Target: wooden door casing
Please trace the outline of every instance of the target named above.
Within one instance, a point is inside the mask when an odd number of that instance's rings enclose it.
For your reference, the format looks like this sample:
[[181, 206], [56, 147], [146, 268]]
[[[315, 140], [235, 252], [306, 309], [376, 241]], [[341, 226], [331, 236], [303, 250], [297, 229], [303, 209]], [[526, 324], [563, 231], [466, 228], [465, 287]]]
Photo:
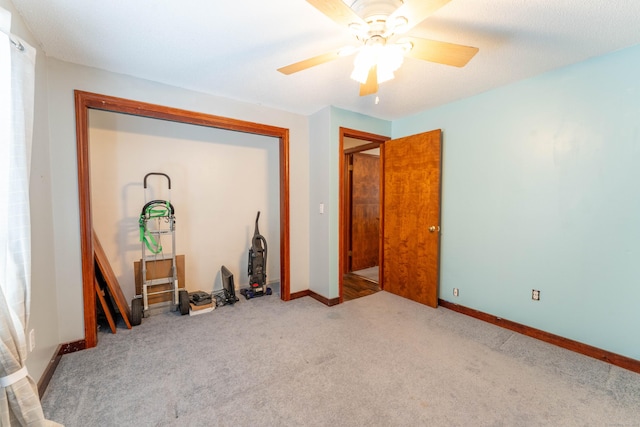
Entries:
[[380, 179], [380, 161], [379, 156], [360, 153], [353, 153], [352, 171], [351, 224], [351, 272], [379, 265], [379, 243]]
[[279, 154], [280, 184], [279, 188], [280, 204], [280, 298], [285, 301], [291, 300], [290, 283], [290, 250], [289, 145], [289, 129], [282, 128], [191, 111], [98, 94], [75, 90], [76, 137], [78, 172], [78, 191], [80, 215], [80, 227], [85, 339], [76, 344], [84, 348], [96, 347], [98, 339], [97, 331], [94, 256], [92, 238], [92, 226], [90, 180], [89, 137], [89, 111], [93, 109], [126, 114], [187, 124], [274, 137], [279, 139]]
[[[383, 205], [383, 266], [382, 271], [385, 290], [432, 307], [437, 307], [439, 275], [441, 166], [441, 130], [433, 131], [388, 141], [383, 146], [384, 172]], [[435, 227], [435, 231], [430, 231], [429, 227]]]
[[[348, 128], [340, 127], [339, 130], [339, 203], [339, 211], [338, 228], [339, 232], [338, 253], [339, 273], [338, 277], [339, 303], [343, 303], [343, 275], [349, 272], [349, 258], [348, 254], [350, 235], [350, 219], [351, 215], [350, 208], [351, 203], [349, 199], [350, 195], [349, 185], [348, 160], [350, 154], [380, 147], [390, 138], [385, 136]], [[346, 137], [363, 141], [363, 144], [356, 147], [345, 148], [345, 141]], [[383, 267], [382, 256], [382, 231], [379, 234], [379, 267], [381, 272]], [[379, 275], [379, 286], [384, 289], [383, 277]], [[382, 220], [384, 212], [380, 211], [380, 226], [382, 229]], [[380, 182], [380, 188], [382, 194], [382, 182]], [[383, 162], [382, 155], [379, 160]]]

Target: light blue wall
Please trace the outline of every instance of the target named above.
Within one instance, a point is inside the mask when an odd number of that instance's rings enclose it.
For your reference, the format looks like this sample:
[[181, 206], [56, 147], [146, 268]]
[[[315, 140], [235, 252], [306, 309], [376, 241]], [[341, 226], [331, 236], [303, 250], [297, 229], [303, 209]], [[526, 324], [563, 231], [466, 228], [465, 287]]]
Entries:
[[[338, 277], [339, 243], [338, 223], [339, 215], [339, 133], [341, 127], [387, 136], [391, 135], [391, 122], [333, 107], [328, 107], [313, 115], [310, 119], [310, 220], [310, 290], [330, 299], [339, 297]], [[319, 204], [324, 203], [324, 214], [319, 213]]]
[[[329, 229], [328, 213], [331, 208], [330, 197], [331, 192], [330, 187], [331, 143], [331, 132], [330, 127], [331, 115], [330, 106], [312, 115], [309, 121], [310, 134], [309, 139], [309, 234], [310, 238], [309, 245], [310, 266], [309, 289], [321, 295], [329, 297], [329, 260], [332, 255], [328, 237]], [[325, 214], [319, 214], [319, 206], [322, 202], [325, 206]], [[334, 251], [337, 253], [337, 246]]]
[[[393, 133], [394, 138], [439, 128], [443, 130], [443, 172], [441, 277], [440, 298], [640, 360], [640, 335], [634, 331], [640, 323], [640, 45], [574, 65], [394, 122]], [[541, 302], [531, 301], [531, 289], [541, 289]], [[457, 299], [451, 292], [455, 286], [461, 290]]]

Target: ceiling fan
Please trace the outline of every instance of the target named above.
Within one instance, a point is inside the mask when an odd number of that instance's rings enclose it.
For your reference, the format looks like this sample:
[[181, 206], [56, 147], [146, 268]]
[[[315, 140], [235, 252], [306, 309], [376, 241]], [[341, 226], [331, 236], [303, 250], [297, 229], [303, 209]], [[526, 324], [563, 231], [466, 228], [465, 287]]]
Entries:
[[401, 66], [404, 56], [459, 67], [464, 67], [478, 51], [478, 48], [402, 35], [407, 32], [451, 0], [306, 0], [315, 8], [340, 25], [346, 25], [359, 42], [359, 46], [350, 46], [303, 60], [278, 69], [282, 73], [288, 75], [346, 56], [357, 53], [354, 63], [354, 70], [351, 77], [360, 83], [360, 97], [377, 93], [379, 84], [393, 78], [393, 73]]

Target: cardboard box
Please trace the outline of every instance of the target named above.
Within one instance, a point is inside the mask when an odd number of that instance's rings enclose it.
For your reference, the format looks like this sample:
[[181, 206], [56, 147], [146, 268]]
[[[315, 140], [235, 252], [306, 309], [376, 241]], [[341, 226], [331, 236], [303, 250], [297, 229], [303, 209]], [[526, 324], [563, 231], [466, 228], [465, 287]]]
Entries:
[[201, 306], [196, 306], [192, 304], [190, 304], [190, 308], [189, 313], [190, 316], [194, 316], [200, 314], [208, 313], [212, 311], [216, 308], [214, 304], [208, 304]]
[[[146, 261], [147, 276], [147, 280], [167, 277], [171, 276], [171, 270], [172, 260], [170, 259], [155, 261]], [[185, 288], [185, 266], [184, 255], [176, 255], [176, 260], [178, 284], [178, 288]], [[141, 270], [142, 260], [134, 262], [135, 288], [137, 296], [142, 294], [142, 278]], [[172, 293], [168, 292], [157, 295], [149, 295], [148, 301], [149, 305], [167, 301], [172, 301]], [[167, 284], [157, 285], [148, 288], [149, 293], [172, 289], [172, 285], [168, 283]]]

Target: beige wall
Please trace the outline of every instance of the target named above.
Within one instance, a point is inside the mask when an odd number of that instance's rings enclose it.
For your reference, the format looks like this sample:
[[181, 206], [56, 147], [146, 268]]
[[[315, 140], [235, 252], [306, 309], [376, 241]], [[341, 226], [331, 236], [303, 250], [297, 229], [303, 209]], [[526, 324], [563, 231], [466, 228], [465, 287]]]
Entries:
[[308, 119], [302, 116], [256, 105], [252, 105], [95, 69], [51, 59], [47, 62], [48, 67], [49, 89], [48, 93], [49, 105], [52, 167], [54, 237], [55, 251], [61, 255], [56, 260], [56, 277], [59, 306], [60, 341], [65, 342], [84, 338], [80, 250], [74, 105], [73, 94], [74, 89], [104, 94], [281, 127], [290, 129], [290, 205], [291, 257], [291, 292], [307, 289], [309, 276], [308, 241], [308, 195], [309, 183], [306, 170], [308, 162]]
[[[141, 258], [138, 221], [144, 202], [158, 199], [171, 201], [176, 214], [176, 252], [185, 255], [186, 287], [188, 291], [222, 289], [220, 268], [223, 264], [234, 273], [236, 287], [248, 287], [247, 252], [250, 245], [257, 211], [261, 211], [259, 227], [268, 244], [267, 270], [268, 280], [277, 289], [280, 279], [279, 139], [275, 138], [93, 110], [90, 114], [90, 129], [91, 183], [93, 224], [128, 302], [135, 295], [133, 263]], [[163, 177], [149, 176], [146, 192], [143, 186], [144, 176], [150, 172], [167, 173], [171, 179], [171, 192], [168, 191], [168, 181]], [[162, 245], [171, 254], [171, 236], [163, 236]]]
[[58, 307], [56, 299], [55, 264], [56, 255], [53, 246], [53, 235], [51, 181], [49, 150], [47, 97], [46, 56], [23, 22], [20, 16], [9, 0], [0, 0], [0, 6], [12, 13], [12, 33], [25, 40], [37, 49], [35, 81], [35, 104], [30, 186], [30, 193], [32, 232], [32, 290], [31, 313], [27, 330], [34, 329], [36, 346], [33, 352], [28, 355], [27, 365], [30, 375], [37, 381], [41, 376], [60, 342], [58, 327]]

